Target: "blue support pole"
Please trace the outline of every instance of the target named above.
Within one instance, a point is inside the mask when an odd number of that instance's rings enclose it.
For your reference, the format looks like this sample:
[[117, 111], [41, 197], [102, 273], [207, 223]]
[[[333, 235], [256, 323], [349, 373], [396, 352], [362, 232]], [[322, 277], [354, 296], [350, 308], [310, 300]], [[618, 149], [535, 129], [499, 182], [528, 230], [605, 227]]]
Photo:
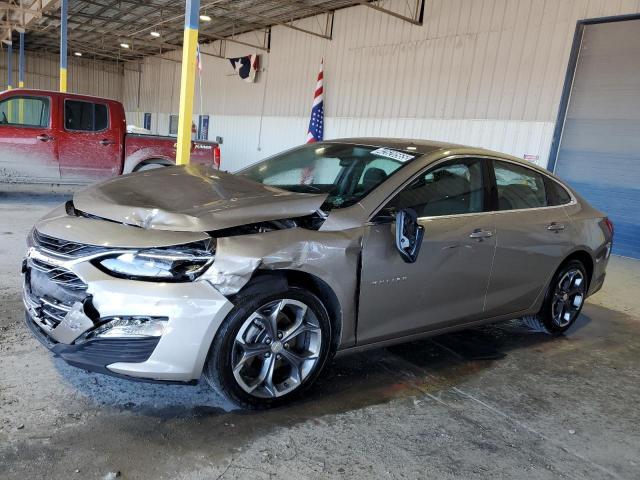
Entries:
[[7, 47], [7, 89], [10, 89], [9, 90], [13, 88], [12, 82], [13, 68], [12, 59], [13, 61], [13, 51], [12, 44], [8, 44]]
[[[10, 42], [7, 46], [7, 89], [10, 90], [13, 88], [12, 82], [13, 70], [13, 50], [12, 45]], [[12, 102], [7, 102], [7, 110], [6, 114], [7, 118], [7, 123], [12, 123], [13, 119], [13, 106]]]
[[20, 42], [19, 47], [19, 70], [18, 87], [20, 88], [24, 87], [25, 77], [25, 64], [24, 41], [24, 32], [19, 32], [19, 38]]
[[67, 92], [67, 28], [68, 6], [68, 0], [61, 0], [61, 13], [60, 36], [60, 92]]

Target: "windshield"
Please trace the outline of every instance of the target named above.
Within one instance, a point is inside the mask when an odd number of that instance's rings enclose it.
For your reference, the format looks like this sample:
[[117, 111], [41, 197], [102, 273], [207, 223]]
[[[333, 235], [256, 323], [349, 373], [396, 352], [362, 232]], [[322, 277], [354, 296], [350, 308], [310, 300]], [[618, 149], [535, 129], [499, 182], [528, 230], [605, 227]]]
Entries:
[[343, 208], [354, 204], [383, 182], [393, 173], [418, 155], [414, 152], [407, 152], [385, 148], [335, 143], [321, 143], [306, 145], [274, 156], [240, 171], [237, 175], [243, 175], [257, 182], [294, 192], [311, 193], [325, 193], [329, 195], [322, 209]]

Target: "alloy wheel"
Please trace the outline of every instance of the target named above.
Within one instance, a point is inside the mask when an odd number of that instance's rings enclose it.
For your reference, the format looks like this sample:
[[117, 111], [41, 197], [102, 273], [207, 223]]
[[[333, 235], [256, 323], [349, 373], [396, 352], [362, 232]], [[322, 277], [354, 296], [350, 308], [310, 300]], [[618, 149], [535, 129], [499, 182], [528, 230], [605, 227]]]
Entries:
[[582, 306], [585, 297], [586, 289], [586, 284], [583, 272], [577, 268], [572, 268], [562, 275], [555, 289], [552, 301], [552, 317], [554, 322], [558, 327], [563, 328], [570, 324], [577, 316]]
[[232, 364], [233, 374], [238, 384], [245, 392], [260, 398], [277, 398], [291, 392], [300, 386], [312, 371], [320, 357], [322, 337], [320, 324], [312, 309], [302, 302], [291, 299], [282, 299], [267, 303], [256, 310], [244, 321], [235, 338], [232, 353]]

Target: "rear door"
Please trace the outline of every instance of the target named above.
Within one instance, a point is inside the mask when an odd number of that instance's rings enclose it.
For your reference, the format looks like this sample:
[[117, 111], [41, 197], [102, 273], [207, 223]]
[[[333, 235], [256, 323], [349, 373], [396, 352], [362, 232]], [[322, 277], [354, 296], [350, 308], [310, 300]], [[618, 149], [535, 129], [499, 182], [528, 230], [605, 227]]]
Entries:
[[59, 152], [61, 176], [63, 180], [84, 182], [89, 181], [97, 181], [119, 174], [122, 151], [121, 140], [123, 136], [121, 125], [116, 124], [110, 102], [80, 100], [73, 98], [64, 98], [62, 107], [63, 123], [63, 128], [60, 135]]
[[8, 95], [0, 101], [0, 180], [12, 182], [40, 182], [59, 181], [60, 175], [57, 154], [57, 139], [51, 121], [51, 114], [52, 98], [48, 96], [20, 95]]
[[554, 180], [534, 170], [513, 162], [494, 160], [492, 164], [495, 178], [495, 222], [497, 234], [496, 243], [496, 253], [486, 301], [486, 316], [490, 317], [518, 312], [530, 308], [546, 286], [551, 276], [561, 261], [571, 249], [570, 220], [561, 204], [572, 200], [569, 194]]
[[370, 225], [366, 227], [363, 244], [358, 330], [358, 345], [468, 322], [481, 317], [495, 248], [495, 230], [492, 213], [486, 211], [487, 197], [484, 180], [486, 176], [483, 159], [459, 158], [446, 161], [426, 169], [395, 195], [381, 211], [411, 208], [416, 211], [419, 223], [426, 231], [416, 263], [405, 263], [395, 247], [395, 223], [379, 223], [375, 217]]

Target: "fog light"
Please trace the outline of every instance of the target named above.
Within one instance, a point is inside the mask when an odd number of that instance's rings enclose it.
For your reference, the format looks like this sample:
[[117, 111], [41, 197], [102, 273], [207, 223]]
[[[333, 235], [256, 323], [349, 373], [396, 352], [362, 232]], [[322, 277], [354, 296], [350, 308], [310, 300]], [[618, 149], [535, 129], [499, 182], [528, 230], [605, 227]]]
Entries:
[[165, 330], [168, 319], [164, 317], [128, 316], [126, 317], [115, 317], [108, 321], [89, 333], [88, 338], [139, 338], [158, 337], [162, 336]]

